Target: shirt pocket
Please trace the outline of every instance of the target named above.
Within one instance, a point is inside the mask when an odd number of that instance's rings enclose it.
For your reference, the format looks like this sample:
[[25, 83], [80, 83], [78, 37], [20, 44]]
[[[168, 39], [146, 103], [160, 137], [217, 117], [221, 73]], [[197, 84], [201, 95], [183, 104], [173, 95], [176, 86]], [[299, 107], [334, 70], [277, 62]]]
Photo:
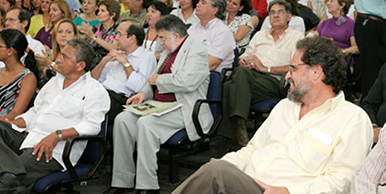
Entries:
[[83, 110], [84, 100], [80, 98], [70, 95], [65, 95], [58, 107], [57, 109], [60, 114], [65, 118], [69, 118], [77, 120], [80, 120], [82, 115]]
[[328, 159], [331, 151], [331, 147], [320, 139], [314, 136], [307, 132], [302, 138], [302, 140], [292, 153], [290, 154], [290, 158], [302, 168], [306, 171], [310, 173], [320, 173], [320, 172]]

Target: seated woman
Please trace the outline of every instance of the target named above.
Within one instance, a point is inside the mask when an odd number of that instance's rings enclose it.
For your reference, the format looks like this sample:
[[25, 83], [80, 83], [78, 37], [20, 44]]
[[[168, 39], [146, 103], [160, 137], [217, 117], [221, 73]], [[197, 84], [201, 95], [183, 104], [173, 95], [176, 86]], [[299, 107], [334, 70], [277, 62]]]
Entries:
[[163, 50], [163, 48], [160, 44], [160, 40], [158, 38], [158, 34], [155, 28], [155, 23], [164, 16], [168, 14], [168, 7], [164, 3], [157, 1], [152, 1], [147, 4], [147, 22], [148, 26], [145, 30], [145, 38], [143, 43], [143, 47], [148, 50], [154, 54], [157, 60], [159, 59], [160, 55], [160, 54]]
[[53, 30], [52, 49], [50, 54], [45, 54], [44, 56], [40, 55], [35, 55], [36, 60], [39, 62], [39, 70], [44, 73], [43, 74], [43, 75], [39, 81], [40, 81], [41, 85], [43, 85], [53, 76], [54, 76], [57, 71], [57, 66], [55, 62], [54, 62], [56, 59], [61, 50], [61, 48], [62, 50], [66, 44], [67, 46], [67, 41], [77, 37], [78, 35], [78, 31], [74, 23], [69, 19], [62, 19], [54, 26]]
[[174, 10], [169, 14], [174, 15], [175, 15], [181, 19], [185, 24], [189, 24], [193, 25], [201, 21], [199, 19], [195, 13], [196, 5], [198, 2], [198, 0], [180, 0], [179, 3], [180, 3], [180, 7]]
[[[41, 28], [35, 37], [35, 39], [40, 41], [46, 48], [46, 50], [48, 50], [52, 49], [52, 32], [51, 32], [56, 23], [60, 21], [62, 19], [71, 19], [71, 12], [69, 4], [65, 1], [63, 0], [59, 1], [52, 1], [49, 7], [49, 13], [51, 20], [51, 22], [45, 27]], [[48, 46], [49, 49], [47, 49]]]
[[10, 7], [15, 6], [16, 2], [15, 0], [0, 0], [0, 3], [4, 8], [6, 12]]
[[[291, 12], [292, 16], [290, 21], [288, 25], [290, 29], [298, 31], [302, 33], [303, 34], [305, 34], [306, 30], [304, 21], [302, 17], [300, 17], [299, 9], [297, 5], [297, 0], [285, 0], [285, 1], [290, 3], [291, 5]], [[261, 30], [271, 29], [270, 19], [270, 16], [267, 16], [262, 25]]]
[[101, 24], [91, 28], [90, 24], [82, 24], [82, 27], [80, 29], [80, 33], [84, 33], [89, 41], [91, 42], [95, 50], [96, 54], [93, 64], [91, 68], [95, 67], [101, 60], [105, 56], [112, 50], [117, 50], [117, 44], [115, 40], [115, 36], [117, 31], [118, 24], [114, 23], [119, 20], [120, 12], [120, 6], [118, 2], [114, 0], [103, 0], [98, 3], [98, 19]]
[[[85, 0], [83, 3], [84, 6], [83, 7], [84, 14], [75, 18], [73, 21], [79, 30], [81, 28], [82, 24], [83, 23], [90, 24], [91, 27], [102, 24], [98, 21], [98, 15], [97, 17], [96, 12], [98, 9], [97, 3], [99, 3], [99, 0]], [[81, 38], [83, 38], [82, 35]]]
[[333, 39], [337, 46], [341, 48], [343, 53], [347, 56], [350, 53], [359, 53], [359, 51], [355, 40], [354, 33], [354, 26], [355, 22], [350, 18], [346, 15], [351, 5], [351, 0], [329, 0], [327, 3], [328, 11], [333, 17], [329, 19], [325, 20], [318, 26], [317, 30], [316, 35], [325, 37], [329, 37]]
[[250, 15], [249, 14], [251, 8], [248, 0], [227, 0], [227, 7], [226, 11], [227, 15], [226, 19], [226, 23], [233, 34], [234, 38], [236, 42], [236, 46], [240, 52], [238, 53], [242, 53], [245, 49], [249, 43], [250, 39], [250, 34], [252, 33], [253, 29], [252, 20]]
[[[24, 112], [27, 108], [34, 94], [37, 87], [37, 77], [39, 77], [33, 51], [28, 48], [28, 43], [26, 38], [20, 31], [12, 29], [7, 29], [0, 32], [0, 60], [4, 62], [5, 66], [6, 67], [0, 68], [0, 120], [5, 121], [5, 119], [12, 120], [18, 115]], [[24, 62], [26, 66], [25, 66], [20, 62], [20, 58], [24, 55], [25, 52], [28, 52]]]
[[35, 15], [42, 14], [41, 8], [42, 0], [30, 0], [31, 7], [28, 11], [28, 12], [31, 17]]
[[49, 6], [51, 4], [51, 0], [42, 0], [41, 9], [42, 14], [38, 14], [31, 17], [31, 20], [29, 28], [27, 32], [27, 34], [29, 34], [33, 37], [35, 37], [39, 30], [50, 23]]

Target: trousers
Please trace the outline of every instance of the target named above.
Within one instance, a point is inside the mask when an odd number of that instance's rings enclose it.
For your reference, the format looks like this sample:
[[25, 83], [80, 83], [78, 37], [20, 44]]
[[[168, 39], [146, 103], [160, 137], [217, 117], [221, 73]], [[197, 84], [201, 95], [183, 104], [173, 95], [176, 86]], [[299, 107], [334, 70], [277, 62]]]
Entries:
[[29, 185], [35, 182], [42, 177], [56, 171], [62, 170], [62, 166], [54, 159], [47, 163], [46, 164], [45, 159], [44, 153], [40, 161], [36, 161], [36, 156], [32, 155], [34, 148], [29, 148], [21, 150], [19, 149], [23, 141], [27, 134], [26, 132], [21, 133], [12, 129], [11, 125], [7, 123], [0, 121], [0, 154], [1, 158], [0, 163], [0, 173], [7, 172], [13, 173], [19, 177], [21, 181], [24, 185]]
[[172, 192], [172, 194], [181, 194], [179, 193], [188, 194], [194, 193], [207, 194], [238, 194], [245, 193], [262, 194], [264, 191], [259, 184], [255, 181], [250, 176], [243, 172], [234, 165], [224, 160], [218, 159], [212, 159], [210, 162], [204, 165], [187, 179]]
[[[178, 109], [160, 116], [148, 115], [142, 117], [128, 111], [124, 111], [118, 114], [114, 122], [113, 137], [114, 147], [113, 166], [112, 187], [134, 188], [134, 180], [136, 181], [135, 188], [143, 190], [155, 189], [159, 189], [159, 186], [157, 176], [157, 152], [159, 151], [161, 144], [166, 142], [170, 137], [180, 130], [185, 127], [182, 114], [181, 108]], [[135, 149], [135, 143], [137, 148], [137, 161], [135, 166], [133, 155]]]
[[273, 77], [255, 70], [252, 70], [247, 67], [241, 66], [235, 68], [230, 76], [230, 80], [229, 80], [224, 84], [223, 89], [222, 103], [223, 105], [223, 119], [219, 127], [218, 134], [226, 137], [231, 139], [235, 139], [236, 135], [236, 130], [231, 126], [235, 126], [234, 125], [231, 118], [237, 116], [247, 120], [248, 118], [251, 103], [255, 103], [264, 100], [272, 98], [280, 98], [284, 96], [284, 92], [280, 85], [280, 81]]

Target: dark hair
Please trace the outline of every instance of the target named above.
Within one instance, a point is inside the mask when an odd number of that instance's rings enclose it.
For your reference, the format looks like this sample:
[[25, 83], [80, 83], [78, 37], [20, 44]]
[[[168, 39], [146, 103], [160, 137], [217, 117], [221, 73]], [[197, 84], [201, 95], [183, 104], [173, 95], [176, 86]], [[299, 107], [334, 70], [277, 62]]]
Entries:
[[[35, 75], [38, 80], [39, 78], [39, 72], [37, 67], [37, 63], [34, 56], [34, 52], [30, 49], [27, 49], [28, 47], [28, 42], [23, 33], [18, 30], [14, 29], [5, 29], [1, 31], [0, 32], [0, 37], [3, 41], [7, 48], [12, 48], [17, 51], [17, 60], [21, 61], [20, 60], [24, 55], [26, 50], [29, 51], [28, 52], [24, 60], [24, 65]], [[39, 84], [38, 82], [38, 86], [39, 88]]]
[[151, 1], [149, 2], [148, 2], [145, 9], [147, 10], [150, 6], [154, 8], [159, 11], [160, 11], [161, 15], [161, 16], [168, 15], [169, 13], [169, 9], [165, 3], [158, 1]]
[[251, 8], [251, 1], [249, 0], [240, 0], [240, 6], [244, 6], [242, 7], [244, 8], [235, 15], [240, 16], [243, 14], [247, 14], [249, 15]]
[[285, 1], [291, 4], [291, 11], [292, 15], [296, 16], [300, 16], [300, 12], [298, 6], [298, 1], [296, 0], [287, 0]]
[[183, 21], [178, 17], [174, 15], [166, 15], [156, 22], [155, 27], [157, 31], [164, 30], [171, 33], [177, 33], [181, 36], [179, 37], [186, 37], [187, 35], [187, 27]]
[[[136, 37], [138, 47], [139, 45], [140, 47], [143, 43], [145, 37], [145, 33], [143, 27], [138, 23], [132, 23], [128, 28], [126, 31], [127, 33], [127, 37], [132, 36], [130, 35], [135, 35]], [[126, 19], [125, 21], [127, 21]]]
[[83, 61], [87, 64], [86, 65], [84, 69], [87, 73], [89, 71], [93, 62], [94, 58], [89, 56], [94, 56], [95, 54], [95, 52], [91, 44], [85, 40], [83, 39], [77, 38], [73, 38], [75, 39], [72, 39], [67, 42], [68, 44], [76, 49], [76, 52], [74, 53], [76, 57], [76, 62], [80, 62]]
[[343, 10], [344, 14], [347, 14], [349, 10], [352, 3], [352, 1], [350, 0], [338, 0], [339, 5], [340, 5], [342, 6], [344, 2], [345, 4], [346, 5], [342, 8], [342, 12]]
[[99, 9], [100, 5], [105, 5], [107, 10], [109, 13], [111, 15], [115, 13], [115, 17], [114, 15], [113, 20], [115, 23], [119, 18], [121, 9], [120, 5], [117, 1], [113, 0], [103, 0], [99, 1], [97, 5]]
[[7, 13], [3, 6], [1, 4], [0, 7], [0, 11], [1, 17], [0, 24], [3, 28], [5, 26], [5, 22], [6, 14]]
[[199, 1], [200, 0], [192, 0], [192, 5], [194, 9], [195, 9]]
[[291, 4], [282, 0], [276, 0], [272, 1], [269, 5], [268, 9], [268, 13], [269, 13], [273, 5], [278, 4], [284, 6], [287, 13], [292, 13], [291, 11], [292, 7], [291, 9]]
[[41, 7], [37, 8], [37, 7], [34, 6], [33, 1], [35, 0], [29, 0], [30, 2], [31, 7], [33, 10], [37, 10], [38, 9], [38, 13], [41, 14], [43, 14], [43, 10], [42, 12]]
[[6, 0], [10, 3], [10, 7], [17, 5], [16, 4], [16, 0]]
[[26, 10], [19, 7], [13, 6], [14, 7], [10, 7], [8, 11], [8, 12], [12, 10], [19, 10], [18, 20], [19, 18], [20, 22], [27, 21], [28, 21], [28, 23], [26, 27], [25, 28], [25, 32], [27, 32], [29, 28], [30, 24], [30, 16], [28, 12]]
[[343, 54], [341, 50], [330, 38], [322, 37], [313, 37], [311, 38], [306, 38], [299, 41], [296, 46], [298, 50], [304, 50], [304, 53], [301, 59], [305, 64], [312, 66], [319, 65], [323, 68], [323, 72], [325, 76], [324, 83], [332, 86], [335, 93], [337, 93], [345, 86], [346, 80], [346, 63]]
[[221, 20], [225, 20], [226, 16], [225, 17], [225, 12], [227, 5], [226, 0], [210, 0], [211, 2], [211, 6], [214, 8], [218, 8], [218, 10], [215, 15], [215, 16]]

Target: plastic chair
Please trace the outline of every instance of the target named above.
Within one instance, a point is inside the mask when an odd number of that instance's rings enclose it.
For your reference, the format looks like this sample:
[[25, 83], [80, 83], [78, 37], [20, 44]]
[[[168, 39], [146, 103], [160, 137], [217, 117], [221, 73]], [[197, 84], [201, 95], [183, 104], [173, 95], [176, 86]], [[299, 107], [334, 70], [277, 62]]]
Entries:
[[[178, 183], [178, 160], [184, 156], [190, 155], [205, 151], [209, 149], [209, 138], [214, 136], [220, 123], [222, 119], [222, 107], [220, 99], [221, 99], [221, 77], [219, 73], [211, 70], [210, 75], [210, 81], [207, 95], [207, 99], [198, 99], [195, 104], [193, 110], [192, 119], [198, 134], [201, 138], [198, 140], [193, 142], [189, 141], [187, 134], [186, 129], [182, 129], [175, 134], [166, 142], [162, 146], [162, 148], [168, 149], [169, 183]], [[210, 129], [208, 133], [204, 133], [198, 118], [200, 108], [203, 103], [208, 103], [210, 107], [214, 120], [214, 122]]]
[[[69, 193], [79, 193], [73, 189], [73, 183], [77, 183], [81, 186], [87, 186], [87, 180], [95, 179], [99, 177], [97, 170], [103, 160], [105, 156], [106, 148], [104, 136], [105, 132], [102, 130], [98, 136], [86, 136], [72, 137], [66, 140], [66, 142], [63, 154], [63, 160], [66, 167], [68, 171], [62, 172], [61, 171], [52, 173], [43, 177], [36, 182], [32, 190], [39, 193], [45, 193], [50, 194], [55, 193], [62, 190], [64, 186], [64, 192]], [[88, 141], [87, 145], [82, 155], [77, 164], [78, 165], [72, 166], [69, 158], [72, 147], [76, 141]]]

